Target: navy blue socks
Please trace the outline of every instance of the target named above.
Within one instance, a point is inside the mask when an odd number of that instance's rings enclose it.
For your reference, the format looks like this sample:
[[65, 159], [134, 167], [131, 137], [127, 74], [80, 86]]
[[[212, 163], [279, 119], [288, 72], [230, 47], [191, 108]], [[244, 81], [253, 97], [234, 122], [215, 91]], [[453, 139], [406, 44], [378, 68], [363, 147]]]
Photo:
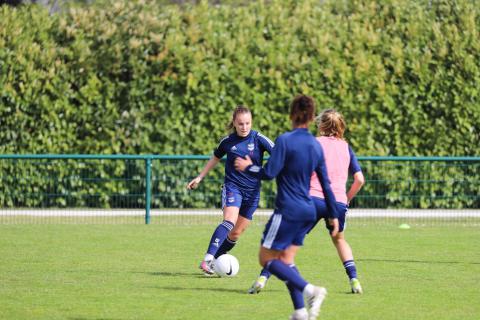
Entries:
[[236, 244], [236, 241], [232, 240], [227, 236], [226, 238], [218, 249], [216, 254], [214, 254], [215, 259], [224, 254], [228, 252], [233, 249], [233, 248]]
[[[296, 288], [288, 282], [286, 284], [290, 294], [293, 305], [295, 310], [300, 309], [305, 307], [305, 305], [302, 291]], [[293, 270], [299, 275], [300, 275], [299, 271], [298, 270], [294, 264], [292, 264], [288, 266]]]
[[308, 283], [304, 280], [298, 272], [296, 268], [294, 269], [285, 264], [277, 259], [275, 259], [268, 262], [265, 268], [269, 271], [282, 281], [286, 282], [294, 288], [300, 290], [302, 293], [304, 289]]
[[349, 278], [349, 279], [356, 278], [357, 278], [357, 273], [356, 266], [354, 260], [348, 260], [344, 262], [343, 263], [344, 267]]
[[225, 220], [223, 222], [219, 224], [212, 235], [209, 246], [207, 252], [207, 254], [215, 255], [224, 241], [227, 237], [228, 233], [233, 229], [234, 225], [232, 222]]
[[271, 273], [265, 268], [264, 267], [261, 271], [260, 276], [263, 276], [267, 278], [268, 279], [271, 275]]

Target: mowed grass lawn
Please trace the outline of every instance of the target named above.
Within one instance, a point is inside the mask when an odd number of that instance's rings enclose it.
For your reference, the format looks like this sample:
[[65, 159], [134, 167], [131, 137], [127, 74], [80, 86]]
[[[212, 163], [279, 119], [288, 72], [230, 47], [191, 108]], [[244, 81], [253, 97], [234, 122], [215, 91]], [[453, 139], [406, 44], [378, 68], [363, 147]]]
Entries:
[[[246, 290], [258, 274], [257, 255], [262, 226], [251, 226], [232, 253], [240, 260], [240, 271], [236, 278], [205, 278], [197, 269], [214, 226], [136, 225], [0, 225], [0, 319], [72, 319], [83, 320], [106, 319], [287, 319], [292, 310], [288, 292], [280, 280], [272, 278], [264, 291], [257, 295], [247, 295]], [[347, 231], [347, 237], [354, 250], [360, 277], [365, 293], [361, 295], [350, 294], [346, 275], [326, 232], [318, 227], [307, 239], [297, 258], [297, 265], [306, 279], [313, 283], [327, 287], [329, 294], [322, 308], [320, 319], [480, 319], [480, 227], [453, 226], [412, 227], [408, 230], [399, 230], [396, 224], [373, 224], [352, 222]]]

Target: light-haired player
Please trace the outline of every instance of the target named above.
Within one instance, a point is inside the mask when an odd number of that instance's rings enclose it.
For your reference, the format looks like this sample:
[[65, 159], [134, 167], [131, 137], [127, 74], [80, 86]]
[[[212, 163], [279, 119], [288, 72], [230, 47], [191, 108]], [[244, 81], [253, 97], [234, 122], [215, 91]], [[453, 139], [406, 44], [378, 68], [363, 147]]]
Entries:
[[[357, 277], [357, 271], [353, 256], [351, 247], [345, 239], [344, 232], [346, 225], [346, 218], [348, 209], [348, 205], [364, 184], [364, 177], [357, 159], [352, 149], [344, 139], [344, 134], [346, 126], [344, 118], [340, 113], [333, 109], [324, 110], [316, 119], [318, 134], [317, 140], [322, 147], [327, 165], [327, 170], [333, 192], [337, 202], [337, 209], [339, 213], [339, 231], [337, 235], [331, 237], [348, 276], [352, 293], [362, 294], [363, 292], [360, 282]], [[315, 204], [317, 215], [317, 222], [328, 217], [327, 207], [325, 202], [323, 190], [317, 179], [316, 173], [312, 174], [310, 188], [310, 194]], [[263, 269], [259, 277], [249, 289], [248, 293], [259, 293], [264, 287], [270, 275], [268, 271]], [[353, 181], [348, 191], [346, 191], [346, 185], [349, 173], [353, 177]], [[327, 230], [330, 227], [326, 224]]]
[[[315, 112], [315, 104], [313, 98], [303, 95], [299, 95], [293, 99], [290, 109], [290, 118], [292, 122], [293, 130], [280, 135], [277, 139], [270, 158], [264, 168], [254, 164], [250, 159], [237, 158], [234, 163], [237, 169], [263, 179], [272, 179], [276, 177], [277, 189], [274, 212], [265, 227], [259, 252], [259, 263], [267, 270], [285, 283], [289, 291], [294, 310], [289, 319], [298, 320], [317, 319], [321, 305], [327, 293], [326, 289], [307, 282], [301, 275], [294, 261], [297, 252], [302, 245], [305, 235], [314, 226], [316, 219], [316, 212], [314, 203], [309, 194], [311, 174], [316, 171], [324, 192], [329, 214], [329, 222], [333, 225], [332, 236], [338, 232], [338, 221], [334, 195], [331, 190], [325, 166], [322, 148], [308, 130], [309, 124], [313, 121]], [[308, 312], [305, 306], [304, 298], [308, 303]]]
[[272, 141], [260, 133], [252, 129], [252, 113], [246, 106], [237, 106], [234, 110], [228, 128], [232, 133], [222, 139], [214, 151], [212, 156], [198, 176], [186, 184], [189, 190], [195, 189], [212, 168], [218, 164], [222, 157], [226, 155], [224, 184], [222, 188], [222, 198], [223, 220], [216, 228], [212, 235], [206, 252], [199, 268], [207, 275], [214, 275], [213, 265], [214, 259], [229, 251], [235, 246], [236, 242], [249, 225], [258, 206], [260, 195], [261, 180], [260, 179], [238, 171], [234, 167], [234, 160], [238, 157], [249, 156], [256, 165], [261, 166], [265, 152], [270, 153], [274, 145]]

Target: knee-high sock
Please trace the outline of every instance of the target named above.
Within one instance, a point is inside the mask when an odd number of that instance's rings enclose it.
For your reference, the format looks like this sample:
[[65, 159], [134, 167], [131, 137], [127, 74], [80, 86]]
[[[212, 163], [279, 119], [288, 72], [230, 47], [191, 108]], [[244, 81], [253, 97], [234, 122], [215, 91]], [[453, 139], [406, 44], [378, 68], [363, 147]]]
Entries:
[[233, 229], [234, 225], [232, 222], [225, 220], [223, 222], [219, 224], [212, 235], [207, 251], [207, 254], [215, 255], [222, 244], [227, 237], [228, 233]]
[[[303, 296], [302, 291], [296, 288], [288, 282], [286, 284], [290, 294], [293, 305], [295, 310], [300, 309], [305, 307], [304, 299]], [[298, 270], [294, 264], [292, 264], [288, 266], [293, 270], [299, 274]]]
[[276, 276], [276, 277], [285, 282], [289, 281], [288, 284], [302, 292], [307, 285], [308, 284], [301, 276], [297, 271], [291, 268], [287, 265], [278, 259], [275, 259], [268, 262], [266, 266], [266, 269]]
[[227, 234], [227, 236], [226, 238], [223, 242], [219, 248], [214, 256], [217, 258], [222, 255], [230, 251], [236, 245], [236, 241], [230, 239]]

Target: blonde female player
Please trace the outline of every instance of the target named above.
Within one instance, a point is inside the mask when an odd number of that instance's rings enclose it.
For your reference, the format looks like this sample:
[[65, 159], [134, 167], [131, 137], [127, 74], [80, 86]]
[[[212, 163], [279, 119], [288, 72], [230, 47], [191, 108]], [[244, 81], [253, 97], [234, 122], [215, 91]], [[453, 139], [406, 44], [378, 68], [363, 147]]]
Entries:
[[[363, 290], [357, 276], [357, 272], [351, 248], [345, 239], [344, 232], [346, 225], [346, 218], [348, 205], [362, 187], [364, 183], [364, 177], [357, 159], [352, 149], [344, 139], [344, 134], [346, 126], [343, 116], [337, 110], [329, 109], [324, 111], [316, 119], [318, 134], [317, 140], [322, 147], [327, 165], [327, 170], [333, 192], [337, 202], [337, 209], [339, 213], [339, 231], [337, 235], [331, 237], [348, 276], [352, 293], [362, 294]], [[322, 219], [327, 219], [328, 215], [327, 209], [322, 188], [317, 179], [316, 173], [312, 174], [310, 188], [310, 194], [315, 204], [317, 215], [317, 223]], [[261, 274], [248, 291], [248, 293], [259, 293], [263, 288], [270, 275], [268, 271], [262, 270]], [[353, 176], [353, 181], [347, 193], [346, 188], [346, 183], [349, 174]], [[328, 223], [326, 226], [329, 229]]]
[[252, 129], [252, 113], [246, 106], [237, 106], [233, 112], [231, 121], [228, 128], [234, 132], [223, 138], [215, 150], [212, 156], [198, 176], [187, 184], [187, 189], [191, 190], [196, 188], [209, 171], [216, 166], [224, 155], [226, 156], [224, 184], [222, 190], [223, 221], [217, 226], [212, 235], [206, 252], [199, 268], [207, 275], [214, 275], [213, 265], [214, 259], [231, 250], [235, 245], [238, 239], [248, 226], [258, 205], [260, 194], [261, 180], [234, 169], [234, 162], [237, 157], [249, 156], [256, 165], [261, 166], [265, 152], [271, 153], [274, 143], [264, 135]]

